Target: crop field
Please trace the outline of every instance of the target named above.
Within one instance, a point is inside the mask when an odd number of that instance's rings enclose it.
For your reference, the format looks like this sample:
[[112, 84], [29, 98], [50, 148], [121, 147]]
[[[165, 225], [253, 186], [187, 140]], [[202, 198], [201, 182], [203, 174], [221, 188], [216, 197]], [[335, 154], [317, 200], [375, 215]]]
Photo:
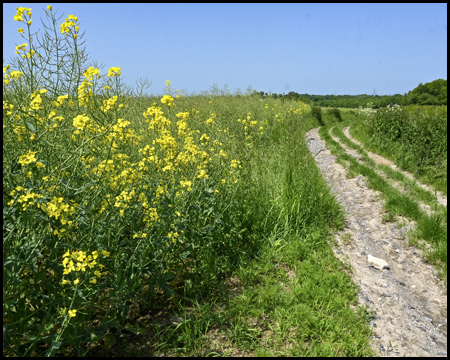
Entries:
[[[303, 137], [306, 132], [321, 125], [330, 125], [350, 118], [359, 136], [372, 136], [374, 146], [390, 152], [389, 146], [382, 142], [383, 118], [373, 127], [367, 126], [359, 112], [314, 112], [308, 104], [298, 101], [266, 99], [250, 94], [185, 96], [167, 80], [165, 96], [152, 97], [143, 95], [145, 84], [135, 92], [123, 84], [120, 66], [100, 70], [86, 59], [77, 16], [70, 15], [63, 21], [56, 18], [50, 6], [46, 11], [48, 24], [40, 38], [33, 35], [31, 9], [19, 8], [15, 16], [25, 43], [16, 47], [16, 57], [3, 66], [3, 356], [265, 356], [371, 356], [369, 311], [357, 303], [358, 288], [350, 278], [351, 269], [332, 254], [333, 232], [343, 227], [345, 215], [319, 171]], [[446, 189], [446, 156], [444, 161], [441, 137], [430, 158], [426, 157], [417, 169], [407, 157], [404, 164], [439, 189]], [[430, 129], [430, 140], [442, 131], [438, 117]]]

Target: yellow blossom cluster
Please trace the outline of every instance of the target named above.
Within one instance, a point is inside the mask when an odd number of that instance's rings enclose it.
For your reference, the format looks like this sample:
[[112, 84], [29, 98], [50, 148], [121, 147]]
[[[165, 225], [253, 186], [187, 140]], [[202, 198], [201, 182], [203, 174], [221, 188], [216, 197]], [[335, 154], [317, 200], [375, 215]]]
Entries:
[[125, 190], [120, 193], [116, 198], [116, 201], [114, 205], [115, 207], [119, 208], [119, 210], [120, 216], [124, 216], [125, 209], [126, 210], [129, 206], [130, 201], [131, 201], [135, 195], [135, 193], [134, 189], [129, 192]]
[[[22, 58], [25, 58], [25, 53], [26, 53], [25, 49], [28, 45], [27, 43], [23, 43], [25, 44], [17, 45], [15, 49], [15, 53], [21, 55]], [[31, 56], [31, 52], [29, 52], [27, 56], [29, 59]], [[33, 54], [36, 51], [32, 50]], [[20, 54], [20, 52], [23, 52], [23, 54]]]
[[[99, 250], [92, 251], [90, 255], [87, 252], [79, 250], [73, 251], [68, 250], [62, 257], [63, 258], [61, 264], [64, 268], [63, 273], [63, 278], [61, 282], [62, 285], [74, 285], [78, 287], [85, 281], [89, 280], [89, 283], [95, 285], [102, 277], [107, 275], [105, 269], [105, 265], [101, 263], [101, 260], [110, 256], [110, 252], [105, 250], [97, 251]], [[72, 309], [67, 312], [70, 317], [75, 317], [77, 310]], [[67, 308], [64, 308], [60, 313], [65, 314]], [[69, 279], [64, 277], [69, 274]]]
[[69, 35], [70, 33], [70, 29], [73, 27], [75, 30], [73, 35], [74, 39], [76, 39], [78, 35], [79, 27], [77, 24], [78, 23], [79, 25], [78, 19], [76, 16], [72, 15], [68, 15], [68, 18], [66, 18], [64, 23], [61, 24], [61, 28], [60, 32], [64, 34]]
[[42, 101], [41, 94], [44, 94], [48, 91], [45, 89], [35, 91], [32, 95], [31, 93], [30, 99], [32, 100], [29, 106], [29, 109], [32, 110], [39, 110], [44, 108], [40, 105], [42, 105]]
[[112, 108], [113, 108], [118, 99], [118, 96], [114, 96], [111, 98], [103, 101], [103, 105], [100, 109], [101, 111], [106, 112]]
[[74, 133], [77, 134], [84, 129], [86, 125], [89, 121], [91, 119], [87, 116], [83, 115], [77, 115], [73, 120], [73, 126], [79, 130]]
[[[38, 204], [37, 206], [43, 211], [50, 217], [54, 217], [55, 219], [59, 219], [63, 225], [68, 224], [66, 225], [72, 226], [73, 220], [66, 220], [71, 217], [75, 211], [75, 207], [68, 204], [64, 202], [64, 197], [59, 197], [53, 196], [50, 202]], [[57, 232], [54, 234], [57, 235]]]
[[68, 94], [64, 95], [62, 95], [58, 96], [57, 100], [56, 101], [52, 101], [52, 105], [55, 107], [59, 107], [63, 105], [64, 101], [68, 99]]
[[85, 78], [91, 81], [92, 81], [94, 76], [96, 76], [98, 80], [99, 79], [101, 78], [100, 71], [98, 68], [95, 68], [91, 66], [92, 67], [90, 67], [84, 71], [83, 76], [84, 74]]
[[164, 95], [161, 100], [161, 101], [163, 104], [167, 104], [168, 106], [172, 105], [172, 103], [174, 99], [169, 95]]
[[120, 76], [121, 74], [121, 68], [119, 67], [111, 67], [108, 71], [107, 77], [108, 76], [109, 77]]
[[[32, 9], [30, 8], [20, 7], [15, 9], [17, 9], [17, 12], [15, 16], [14, 17], [14, 21], [24, 21], [23, 17], [25, 12], [27, 12], [28, 17], [31, 18], [32, 14], [31, 11]], [[31, 25], [31, 22], [30, 23], [29, 25]], [[31, 21], [31, 19], [29, 20]]]
[[[102, 276], [106, 276], [108, 273], [104, 270], [106, 266], [99, 261], [110, 256], [110, 252], [105, 250], [97, 251], [99, 250], [92, 251], [90, 255], [87, 252], [80, 250], [73, 251], [67, 250], [65, 254], [61, 257], [63, 258], [61, 264], [64, 268], [63, 272], [63, 278], [61, 282], [62, 285], [70, 285], [72, 284], [78, 286], [82, 284], [85, 279], [89, 279], [89, 283], [94, 284], [94, 285], [100, 280]], [[69, 279], [65, 279], [64, 275], [70, 275]], [[73, 314], [76, 314], [76, 310], [73, 310]]]
[[12, 124], [13, 130], [13, 132], [17, 134], [18, 135], [17, 138], [18, 141], [21, 142], [23, 141], [23, 135], [26, 135], [28, 132], [27, 128], [25, 126], [21, 125]]
[[[35, 204], [33, 200], [36, 199], [43, 198], [43, 196], [39, 194], [30, 191], [30, 190], [26, 189], [21, 186], [17, 186], [14, 190], [11, 191], [10, 196], [14, 196], [21, 192], [23, 192], [24, 193], [17, 198], [17, 202], [22, 205], [22, 209], [25, 211], [30, 206]], [[13, 199], [7, 204], [10, 206], [15, 203], [15, 199]]]
[[[6, 114], [7, 116], [11, 116], [12, 114], [12, 110], [14, 109], [14, 105], [13, 104], [9, 104], [7, 101], [3, 100], [3, 110], [6, 110]], [[3, 125], [3, 128], [5, 128], [5, 125]]]
[[37, 159], [36, 159], [35, 155], [37, 152], [38, 151], [32, 152], [30, 149], [29, 152], [26, 154], [20, 156], [18, 162], [23, 166], [31, 163], [36, 162]]
[[[22, 76], [23, 74], [22, 72], [18, 71], [12, 71], [8, 73], [7, 72], [10, 68], [9, 64], [7, 64], [7, 65], [3, 67], [3, 74], [7, 73], [4, 75], [3, 82], [4, 85], [8, 85], [10, 83], [10, 79], [12, 79], [16, 80]], [[4, 110], [5, 108], [5, 101], [3, 101], [4, 105]]]
[[[109, 257], [111, 253], [103, 249], [100, 253], [96, 250], [91, 252], [90, 256], [85, 252], [80, 250], [71, 252], [69, 249], [63, 256], [62, 266], [64, 267], [63, 274], [64, 275], [70, 274], [72, 272], [86, 272], [87, 269], [93, 269], [97, 265], [100, 270], [104, 269], [104, 265], [98, 263], [97, 260], [100, 254], [105, 257]], [[97, 269], [94, 273], [98, 278], [107, 274], [102, 274]], [[63, 283], [68, 283], [66, 279], [66, 281], [63, 280]], [[75, 284], [78, 284], [78, 280]]]
[[209, 117], [206, 121], [206, 124], [215, 124], [215, 120], [217, 117], [218, 116], [214, 113], [212, 113], [210, 119]]

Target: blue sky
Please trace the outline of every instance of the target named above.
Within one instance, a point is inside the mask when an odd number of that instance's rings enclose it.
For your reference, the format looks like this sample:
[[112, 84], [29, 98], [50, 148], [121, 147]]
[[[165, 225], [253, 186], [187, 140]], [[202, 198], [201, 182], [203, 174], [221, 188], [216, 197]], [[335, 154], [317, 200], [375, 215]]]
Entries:
[[447, 79], [447, 4], [202, 4], [103, 4], [3, 3], [3, 57], [5, 66], [14, 54], [15, 46], [24, 42], [16, 30], [23, 25], [13, 19], [17, 7], [32, 7], [33, 31], [44, 28], [39, 19], [46, 19], [43, 9], [49, 4], [63, 16], [57, 26], [70, 14], [76, 15], [81, 22], [80, 31], [85, 31], [86, 48], [92, 58], [105, 66], [103, 73], [111, 66], [121, 67], [125, 83], [134, 87], [136, 77], [146, 77], [153, 83], [148, 93], [163, 94], [166, 80], [171, 80], [173, 90], [180, 89], [190, 93], [208, 91], [214, 83], [221, 89], [226, 85], [232, 92], [239, 89], [245, 92], [249, 85], [255, 90], [275, 93], [292, 92], [315, 94], [369, 94], [388, 95], [408, 92], [418, 85], [440, 78]]

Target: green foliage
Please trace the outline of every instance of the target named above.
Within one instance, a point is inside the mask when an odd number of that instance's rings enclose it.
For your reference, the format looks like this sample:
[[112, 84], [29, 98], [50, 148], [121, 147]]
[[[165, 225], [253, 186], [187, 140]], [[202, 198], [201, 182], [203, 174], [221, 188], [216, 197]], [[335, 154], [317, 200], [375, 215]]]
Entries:
[[391, 154], [400, 166], [418, 176], [426, 176], [440, 191], [446, 189], [447, 167], [447, 114], [446, 107], [427, 108], [411, 107], [405, 109], [397, 106], [378, 110], [367, 123], [367, 133], [370, 139], [370, 143], [383, 151]]
[[[423, 105], [447, 105], [447, 80], [439, 79], [425, 84], [418, 84], [420, 85], [406, 94], [382, 95], [369, 95], [365, 94], [353, 95], [322, 95], [300, 94], [293, 91], [289, 92], [286, 97], [307, 103], [312, 106], [328, 107], [335, 108], [357, 108], [360, 106], [364, 106], [370, 101], [375, 108], [390, 106], [395, 104], [403, 106], [412, 104]], [[273, 97], [278, 97], [274, 93]]]
[[334, 117], [338, 122], [342, 122], [343, 120], [341, 116], [340, 110], [336, 108], [331, 108], [333, 109], [327, 109], [327, 114], [328, 114]]
[[312, 106], [311, 112], [312, 116], [318, 121], [319, 125], [324, 126], [325, 124], [322, 118], [322, 112], [320, 107], [316, 106], [314, 106], [313, 108]]
[[447, 105], [447, 80], [442, 79], [438, 79], [431, 82], [423, 84], [421, 83], [414, 89], [409, 92], [407, 96], [408, 100], [408, 104], [425, 105]]

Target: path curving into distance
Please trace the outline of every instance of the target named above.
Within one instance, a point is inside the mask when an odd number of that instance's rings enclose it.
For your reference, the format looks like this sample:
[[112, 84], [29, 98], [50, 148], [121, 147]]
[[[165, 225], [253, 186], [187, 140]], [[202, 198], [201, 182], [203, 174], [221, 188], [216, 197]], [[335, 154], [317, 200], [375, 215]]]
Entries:
[[[437, 276], [437, 271], [423, 260], [421, 250], [408, 246], [406, 231], [412, 224], [405, 219], [401, 219], [405, 225], [401, 227], [398, 222], [392, 223], [383, 223], [383, 201], [378, 191], [366, 187], [359, 177], [347, 179], [345, 168], [336, 162], [336, 158], [326, 147], [318, 132], [319, 128], [315, 128], [306, 133], [306, 141], [322, 174], [327, 181], [336, 198], [346, 211], [346, 227], [335, 235], [339, 246], [333, 249], [336, 257], [350, 264], [353, 270], [351, 276], [360, 289], [359, 295], [360, 305], [367, 304], [375, 315], [370, 324], [373, 330], [372, 346], [378, 354], [392, 356], [447, 356], [447, 294], [446, 285]], [[378, 259], [384, 260], [388, 265], [378, 264]]]
[[[401, 173], [408, 178], [415, 181], [417, 185], [426, 190], [434, 193], [434, 190], [429, 186], [421, 183], [410, 173], [397, 167], [394, 163], [387, 159], [377, 154], [371, 152], [365, 149], [363, 145], [356, 139], [352, 137], [349, 131], [350, 125], [342, 129], [343, 133], [353, 142], [363, 148], [368, 154], [370, 158], [379, 164], [384, 164]], [[444, 206], [447, 206], [447, 196], [436, 191], [438, 203]]]
[[[413, 175], [405, 171], [401, 170], [392, 162], [377, 154], [367, 151], [359, 141], [354, 143], [361, 147], [366, 152], [370, 159], [371, 159], [377, 164], [381, 164], [389, 167], [395, 171], [402, 173], [407, 178], [418, 186], [433, 195], [435, 191], [428, 186], [420, 183]], [[351, 149], [338, 138], [332, 134], [334, 127], [331, 127], [328, 132], [331, 138], [343, 148], [347, 154], [351, 155], [357, 162], [364, 165], [365, 161], [363, 156], [355, 149]], [[384, 174], [382, 170], [378, 168], [374, 168], [373, 170], [393, 187], [400, 191], [401, 193], [406, 194], [409, 192], [401, 182], [390, 179]], [[434, 212], [435, 208], [418, 200], [418, 204], [421, 209], [429, 215]], [[436, 192], [436, 200], [439, 205], [447, 207], [447, 196]], [[349, 137], [348, 127], [342, 130], [347, 130], [344, 134], [349, 140], [354, 142], [353, 138]]]

